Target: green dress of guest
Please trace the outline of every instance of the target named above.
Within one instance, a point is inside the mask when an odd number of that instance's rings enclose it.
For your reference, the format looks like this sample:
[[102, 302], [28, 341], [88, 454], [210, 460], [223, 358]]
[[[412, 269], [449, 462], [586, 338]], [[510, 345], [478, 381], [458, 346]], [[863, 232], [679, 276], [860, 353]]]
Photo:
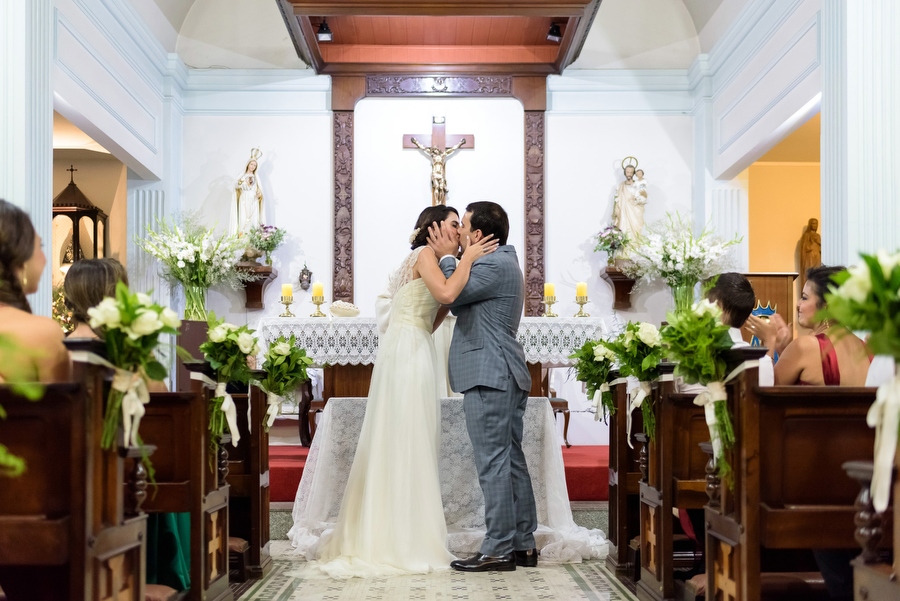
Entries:
[[190, 589], [190, 513], [148, 513], [147, 528], [147, 559], [146, 582], [150, 584], [158, 584], [168, 586], [178, 591]]

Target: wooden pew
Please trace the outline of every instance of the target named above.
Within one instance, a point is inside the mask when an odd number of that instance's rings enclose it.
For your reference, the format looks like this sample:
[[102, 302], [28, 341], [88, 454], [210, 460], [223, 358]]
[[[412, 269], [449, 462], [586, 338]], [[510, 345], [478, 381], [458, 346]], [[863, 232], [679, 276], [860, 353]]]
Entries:
[[[627, 383], [623, 377], [621, 381], [610, 387], [617, 411], [609, 417], [609, 523], [608, 532], [609, 552], [606, 558], [607, 568], [621, 578], [630, 573], [633, 567], [629, 558], [629, 542], [639, 534], [639, 499], [641, 474], [638, 454], [642, 445], [633, 442], [634, 448], [630, 448], [627, 443], [626, 424], [626, 413], [628, 409]], [[642, 413], [638, 410], [633, 412], [632, 433], [642, 431], [643, 426]], [[618, 380], [618, 372], [614, 370], [613, 378]]]
[[[224, 448], [230, 441], [230, 434], [224, 437], [217, 457], [209, 457], [208, 407], [212, 392], [198, 381], [193, 381], [193, 391], [187, 392], [153, 393], [141, 423], [141, 435], [144, 441], [157, 447], [153, 460], [156, 473], [157, 490], [151, 490], [143, 507], [147, 512], [189, 512], [191, 517], [190, 536], [190, 570], [191, 586], [187, 599], [199, 601], [230, 601], [234, 598], [229, 585], [228, 564], [228, 514], [227, 453]], [[203, 370], [202, 366], [186, 364], [188, 369]]]
[[[693, 548], [686, 536], [674, 533], [676, 519], [672, 510], [702, 509], [708, 501], [706, 490], [706, 468], [709, 458], [699, 446], [710, 439], [703, 408], [694, 404], [696, 393], [676, 393], [673, 382], [659, 381], [655, 393], [656, 422], [655, 443], [650, 444], [648, 479], [641, 487], [641, 576], [637, 591], [638, 598], [652, 600], [671, 599], [676, 597], [675, 572], [677, 568], [687, 570], [702, 567], [703, 553]], [[743, 348], [730, 351], [726, 359], [729, 371], [746, 360], [759, 359], [767, 350], [759, 348]], [[663, 380], [674, 371], [674, 364], [662, 363]], [[702, 538], [702, 532], [697, 532], [698, 538]]]
[[[84, 382], [47, 385], [42, 399], [34, 403], [14, 395], [8, 387], [0, 385], [0, 402], [7, 411], [7, 418], [0, 421], [0, 442], [27, 461], [26, 473], [16, 478], [0, 478], [0, 584], [9, 600], [60, 601], [75, 599], [144, 601], [146, 515], [140, 512], [140, 496], [147, 482], [129, 481], [130, 494], [125, 494], [124, 456], [132, 450], [101, 451], [100, 447], [105, 389], [100, 369], [86, 370]], [[124, 506], [130, 500], [132, 515], [128, 515]], [[130, 454], [140, 455], [139, 448]]]
[[[804, 589], [807, 579], [783, 574], [796, 569], [785, 550], [854, 549], [854, 501], [858, 488], [844, 476], [841, 466], [846, 461], [871, 456], [875, 433], [865, 424], [865, 416], [875, 397], [875, 388], [777, 386], [758, 388], [757, 368], [745, 370], [728, 388], [728, 404], [734, 420], [736, 446], [727, 454], [735, 475], [733, 492], [713, 477], [709, 486], [710, 500], [706, 507], [706, 572], [708, 576], [708, 598], [750, 601], [767, 596], [767, 582], [777, 580], [771, 572], [780, 571], [779, 586], [796, 586], [790, 598], [799, 599], [805, 594], [816, 594], [815, 583]], [[778, 562], [766, 562], [767, 558], [778, 555]]]
[[[853, 561], [854, 579], [854, 599], [858, 601], [895, 601], [900, 598], [900, 556], [896, 550], [900, 548], [900, 506], [897, 502], [900, 497], [900, 455], [896, 456], [893, 478], [892, 505], [882, 514], [875, 513], [870, 490], [874, 464], [870, 461], [854, 461], [845, 463], [843, 467], [850, 477], [860, 483], [861, 489], [856, 501], [856, 539], [863, 549], [861, 555]], [[892, 566], [878, 550], [880, 545], [894, 546], [894, 561]], [[885, 534], [884, 527], [892, 523], [893, 527]]]
[[[229, 509], [229, 528], [232, 537], [240, 538], [249, 543], [249, 560], [247, 565], [243, 566], [249, 578], [261, 578], [271, 571], [272, 564], [269, 545], [269, 434], [263, 427], [267, 407], [265, 394], [255, 386], [250, 386], [248, 394], [234, 394], [233, 398], [237, 409], [240, 440], [238, 447], [228, 446], [228, 470], [227, 481], [230, 486]], [[253, 424], [252, 430], [248, 428], [247, 415], [248, 403], [250, 405]], [[261, 371], [255, 377], [263, 377]]]

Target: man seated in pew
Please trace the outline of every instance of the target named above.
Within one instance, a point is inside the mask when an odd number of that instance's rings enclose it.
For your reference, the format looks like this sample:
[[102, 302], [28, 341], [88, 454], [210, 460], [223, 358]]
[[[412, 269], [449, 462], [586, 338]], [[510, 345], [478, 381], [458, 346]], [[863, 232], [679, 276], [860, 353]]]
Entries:
[[[715, 284], [707, 291], [706, 299], [716, 303], [722, 311], [721, 319], [723, 323], [730, 326], [729, 333], [733, 342], [732, 348], [750, 346], [742, 339], [741, 329], [747, 321], [756, 303], [756, 295], [749, 280], [743, 274], [732, 272], [726, 272], [716, 276]], [[770, 357], [761, 358], [759, 368], [760, 386], [773, 385], [774, 381], [772, 374], [773, 369]], [[686, 394], [702, 392], [706, 388], [698, 384], [679, 384], [678, 391]]]
[[797, 322], [800, 327], [811, 330], [810, 334], [802, 335], [791, 341], [786, 341], [786, 331], [790, 329], [776, 313], [769, 322], [752, 315], [748, 320], [748, 327], [768, 348], [770, 357], [777, 351], [780, 357], [775, 365], [775, 385], [817, 385], [864, 386], [869, 369], [870, 359], [865, 343], [848, 330], [827, 320], [821, 321], [816, 318], [817, 312], [826, 306], [824, 296], [832, 282], [831, 277], [846, 268], [839, 266], [819, 266], [807, 270], [807, 279], [797, 305]]
[[59, 325], [51, 318], [33, 315], [26, 295], [36, 292], [46, 261], [40, 238], [26, 213], [11, 203], [0, 199], [0, 334], [7, 335], [28, 352], [19, 355], [19, 360], [6, 359], [0, 366], [0, 383], [7, 381], [15, 374], [18, 379], [50, 383], [70, 380], [71, 368], [68, 352], [63, 344], [63, 334]]
[[[64, 283], [65, 304], [71, 311], [75, 327], [68, 337], [73, 339], [82, 338], [99, 338], [98, 334], [89, 325], [88, 309], [96, 306], [106, 297], [115, 297], [116, 286], [119, 281], [128, 286], [128, 278], [126, 268], [115, 258], [100, 258], [96, 259], [84, 259], [74, 262], [68, 271]], [[168, 389], [164, 381], [148, 380], [147, 384], [149, 392], [167, 392]]]

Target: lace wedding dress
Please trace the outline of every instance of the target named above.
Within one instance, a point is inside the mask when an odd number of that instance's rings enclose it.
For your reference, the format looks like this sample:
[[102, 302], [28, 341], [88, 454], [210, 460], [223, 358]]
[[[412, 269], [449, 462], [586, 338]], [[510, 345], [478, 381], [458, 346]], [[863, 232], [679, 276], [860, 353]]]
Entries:
[[380, 342], [362, 428], [336, 525], [329, 539], [323, 541], [312, 568], [335, 578], [364, 577], [404, 573], [424, 573], [448, 567], [453, 557], [447, 550], [447, 535], [438, 470], [438, 457], [441, 429], [439, 390], [435, 375], [436, 354], [431, 332], [438, 306], [421, 279], [412, 280], [412, 270], [421, 247], [409, 256], [392, 280], [392, 303], [388, 328]]

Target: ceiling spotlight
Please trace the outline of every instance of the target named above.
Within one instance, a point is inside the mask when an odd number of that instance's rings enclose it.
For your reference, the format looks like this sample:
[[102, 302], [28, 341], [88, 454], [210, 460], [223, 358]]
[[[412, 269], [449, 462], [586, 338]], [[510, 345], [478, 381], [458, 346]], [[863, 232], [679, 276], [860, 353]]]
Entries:
[[317, 37], [318, 41], [323, 42], [331, 42], [333, 39], [333, 34], [327, 23], [324, 17], [318, 28], [317, 33]]
[[547, 40], [558, 43], [561, 41], [562, 35], [560, 27], [558, 23], [554, 22], [551, 25], [547, 35]]

